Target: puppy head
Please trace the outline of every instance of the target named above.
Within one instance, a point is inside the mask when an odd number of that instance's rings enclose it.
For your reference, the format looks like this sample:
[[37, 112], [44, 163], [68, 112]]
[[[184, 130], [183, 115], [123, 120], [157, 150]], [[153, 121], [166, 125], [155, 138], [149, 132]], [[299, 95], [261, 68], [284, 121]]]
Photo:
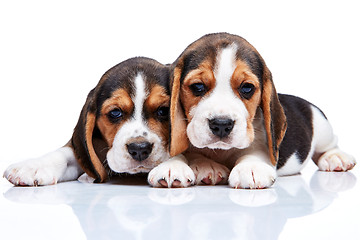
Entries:
[[108, 175], [105, 165], [108, 165], [112, 171], [132, 173], [147, 172], [168, 158], [169, 112], [170, 97], [169, 92], [169, 68], [151, 59], [145, 58], [133, 58], [116, 65], [105, 73], [96, 87], [89, 93], [73, 135], [72, 142], [77, 158], [87, 174], [96, 179], [98, 183], [106, 180]]
[[286, 119], [275, 90], [270, 72], [261, 56], [254, 47], [241, 37], [224, 33], [206, 35], [188, 46], [172, 66], [171, 81], [172, 94], [170, 111], [171, 125], [171, 137], [170, 154], [175, 155], [185, 150], [188, 146], [189, 141], [196, 147], [200, 148], [223, 149], [237, 148], [241, 149], [249, 147], [254, 139], [254, 127], [252, 123], [258, 108], [262, 110], [271, 160], [274, 165], [278, 158], [278, 150], [286, 129]]

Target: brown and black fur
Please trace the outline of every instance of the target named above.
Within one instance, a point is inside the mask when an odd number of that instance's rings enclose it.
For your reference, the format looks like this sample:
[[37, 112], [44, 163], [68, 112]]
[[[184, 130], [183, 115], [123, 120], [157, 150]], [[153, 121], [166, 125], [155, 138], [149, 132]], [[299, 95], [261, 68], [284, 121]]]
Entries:
[[[141, 57], [136, 57], [123, 62], [111, 68], [104, 74], [96, 87], [90, 91], [85, 104], [82, 110], [71, 140], [71, 145], [73, 148], [78, 161], [86, 173], [90, 176], [96, 179], [95, 182], [102, 182], [106, 180], [110, 171], [106, 163], [106, 151], [110, 147], [104, 138], [103, 134], [99, 129], [96, 122], [94, 126], [90, 126], [88, 120], [89, 116], [93, 116], [94, 119], [99, 119], [101, 113], [102, 105], [106, 99], [109, 99], [113, 92], [119, 89], [125, 89], [128, 94], [132, 95], [134, 90], [132, 84], [129, 80], [134, 78], [137, 72], [143, 72], [147, 77], [147, 88], [152, 88], [155, 84], [161, 86], [169, 96], [169, 68], [152, 59]], [[161, 123], [165, 129], [169, 128], [167, 119]], [[129, 112], [123, 118], [131, 118], [133, 109]], [[150, 118], [144, 110], [144, 117], [147, 121]], [[97, 144], [94, 147], [92, 143]], [[92, 135], [91, 139], [88, 135]]]

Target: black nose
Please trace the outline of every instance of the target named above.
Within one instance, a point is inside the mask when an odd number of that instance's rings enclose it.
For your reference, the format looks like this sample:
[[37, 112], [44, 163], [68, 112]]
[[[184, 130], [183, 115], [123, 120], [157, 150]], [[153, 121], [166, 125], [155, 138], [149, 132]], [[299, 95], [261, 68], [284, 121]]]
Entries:
[[234, 121], [230, 119], [224, 118], [215, 118], [210, 120], [209, 121], [209, 126], [213, 134], [221, 138], [227, 137], [231, 132], [234, 126]]
[[135, 143], [127, 144], [127, 148], [129, 153], [132, 157], [134, 159], [138, 161], [142, 161], [148, 158], [151, 152], [152, 152], [153, 144], [152, 144], [148, 142], [138, 142], [140, 143]]

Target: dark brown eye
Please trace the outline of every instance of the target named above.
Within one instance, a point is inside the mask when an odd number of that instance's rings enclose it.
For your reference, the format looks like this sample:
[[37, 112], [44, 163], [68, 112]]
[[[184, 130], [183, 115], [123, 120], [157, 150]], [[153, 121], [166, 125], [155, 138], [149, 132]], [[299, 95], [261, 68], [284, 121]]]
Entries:
[[156, 114], [155, 112], [157, 118], [161, 121], [165, 121], [169, 119], [169, 107], [166, 107], [162, 106], [160, 107], [156, 110]]
[[242, 97], [246, 99], [250, 99], [254, 93], [255, 91], [255, 86], [253, 84], [249, 83], [243, 83], [239, 88], [239, 90], [238, 90], [241, 96]]
[[114, 109], [110, 111], [107, 115], [110, 121], [115, 122], [119, 121], [123, 116], [124, 115], [122, 110], [120, 109]]
[[207, 91], [206, 85], [202, 83], [195, 83], [191, 85], [190, 84], [190, 89], [195, 96], [201, 96], [205, 95], [205, 94]]

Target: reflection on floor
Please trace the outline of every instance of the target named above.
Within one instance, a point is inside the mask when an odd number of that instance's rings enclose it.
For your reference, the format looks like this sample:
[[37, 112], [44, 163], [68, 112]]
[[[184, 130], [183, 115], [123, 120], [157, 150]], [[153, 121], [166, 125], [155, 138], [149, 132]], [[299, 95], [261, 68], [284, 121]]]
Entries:
[[310, 215], [328, 207], [338, 195], [338, 192], [352, 189], [356, 183], [356, 177], [351, 172], [343, 173], [332, 173], [315, 171], [308, 182], [300, 175], [279, 178], [273, 188], [262, 190], [248, 190], [232, 189], [226, 186], [198, 186], [185, 189], [163, 189], [149, 188], [144, 177], [124, 177], [116, 179], [106, 184], [91, 184], [75, 181], [44, 187], [11, 187], [3, 194], [4, 198], [14, 203], [41, 204], [66, 204], [72, 207], [73, 211], [80, 223], [83, 231], [88, 239], [112, 239], [121, 235], [121, 239], [277, 239], [284, 228], [288, 219]]

